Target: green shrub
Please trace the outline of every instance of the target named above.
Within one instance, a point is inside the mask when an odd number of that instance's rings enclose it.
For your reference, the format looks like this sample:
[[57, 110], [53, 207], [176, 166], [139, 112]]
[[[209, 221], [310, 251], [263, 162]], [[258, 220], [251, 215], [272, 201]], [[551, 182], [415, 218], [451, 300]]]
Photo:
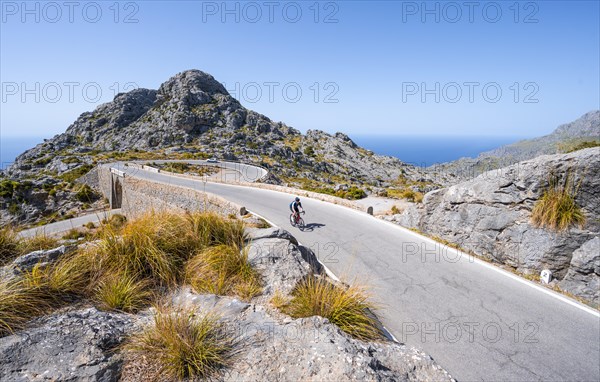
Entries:
[[52, 158], [53, 157], [47, 157], [39, 159], [35, 161], [34, 160], [34, 165], [39, 167], [44, 166], [51, 162]]
[[98, 199], [99, 196], [90, 186], [86, 184], [81, 184], [78, 188], [75, 195], [76, 199], [81, 202], [90, 203], [97, 199]]
[[307, 146], [304, 150], [304, 154], [310, 156], [314, 156], [315, 152], [314, 153], [314, 148], [311, 146]]
[[13, 203], [10, 203], [8, 208], [8, 212], [13, 215], [19, 215], [21, 211], [21, 208], [19, 204], [15, 202], [11, 202]]
[[5, 198], [10, 198], [12, 197], [14, 192], [19, 188], [19, 183], [15, 181], [5, 179], [5, 180], [0, 181], [0, 197]]
[[90, 164], [85, 164], [83, 165], [78, 167], [74, 169], [59, 176], [63, 181], [71, 183], [78, 179], [82, 176], [88, 173], [94, 166]]

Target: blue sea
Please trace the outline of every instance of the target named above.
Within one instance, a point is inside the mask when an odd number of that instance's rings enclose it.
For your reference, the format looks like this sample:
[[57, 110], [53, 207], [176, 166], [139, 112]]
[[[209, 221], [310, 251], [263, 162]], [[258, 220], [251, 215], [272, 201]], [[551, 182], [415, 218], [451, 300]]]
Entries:
[[381, 155], [395, 156], [404, 162], [420, 166], [430, 166], [437, 163], [444, 163], [464, 157], [477, 157], [479, 153], [493, 149], [523, 139], [523, 137], [479, 137], [471, 136], [467, 137], [447, 136], [378, 136], [354, 135], [350, 136], [358, 145]]
[[16, 157], [25, 151], [36, 146], [37, 144], [42, 143], [44, 138], [38, 137], [8, 137], [0, 136], [0, 168], [4, 169], [12, 163]]
[[[357, 135], [351, 137], [357, 144], [378, 154], [394, 156], [405, 162], [421, 166], [426, 166], [455, 160], [464, 157], [475, 157], [480, 153], [522, 139], [522, 137], [456, 137], [404, 136], [371, 136]], [[19, 154], [43, 141], [42, 137], [0, 137], [0, 164], [2, 169], [10, 165]]]

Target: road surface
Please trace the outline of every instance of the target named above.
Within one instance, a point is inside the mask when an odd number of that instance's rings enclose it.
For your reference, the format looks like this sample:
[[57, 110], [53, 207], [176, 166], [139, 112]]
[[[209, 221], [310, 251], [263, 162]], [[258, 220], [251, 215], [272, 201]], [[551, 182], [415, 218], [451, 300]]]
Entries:
[[130, 176], [168, 184], [174, 184], [217, 194], [248, 209], [289, 230], [306, 246], [312, 248], [322, 262], [339, 277], [348, 281], [357, 280], [371, 286], [374, 298], [380, 305], [379, 316], [388, 329], [399, 341], [426, 351], [459, 381], [600, 381], [600, 316], [598, 312], [488, 264], [454, 252], [422, 236], [355, 210], [316, 200], [303, 198], [302, 202], [307, 212], [304, 219], [310, 229], [303, 232], [290, 227], [288, 206], [294, 196], [270, 190], [201, 181], [125, 167], [116, 165]]

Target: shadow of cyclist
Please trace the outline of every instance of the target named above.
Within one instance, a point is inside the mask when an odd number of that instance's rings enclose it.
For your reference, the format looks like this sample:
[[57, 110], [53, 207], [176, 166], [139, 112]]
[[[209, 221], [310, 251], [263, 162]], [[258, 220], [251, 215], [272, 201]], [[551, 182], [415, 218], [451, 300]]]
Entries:
[[325, 224], [317, 223], [308, 223], [310, 224], [305, 224], [303, 228], [303, 231], [309, 231], [307, 232], [314, 231], [315, 228], [320, 228], [325, 226]]

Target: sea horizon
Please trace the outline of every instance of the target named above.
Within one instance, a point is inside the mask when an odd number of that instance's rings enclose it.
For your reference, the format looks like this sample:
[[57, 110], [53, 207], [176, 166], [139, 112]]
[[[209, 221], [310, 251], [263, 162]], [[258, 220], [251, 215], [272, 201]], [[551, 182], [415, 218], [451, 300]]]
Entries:
[[356, 144], [379, 155], [393, 156], [406, 163], [421, 167], [427, 167], [437, 164], [450, 162], [464, 157], [473, 158], [477, 157], [480, 153], [494, 149], [504, 145], [528, 138], [521, 136], [442, 136], [420, 135], [349, 135]]

